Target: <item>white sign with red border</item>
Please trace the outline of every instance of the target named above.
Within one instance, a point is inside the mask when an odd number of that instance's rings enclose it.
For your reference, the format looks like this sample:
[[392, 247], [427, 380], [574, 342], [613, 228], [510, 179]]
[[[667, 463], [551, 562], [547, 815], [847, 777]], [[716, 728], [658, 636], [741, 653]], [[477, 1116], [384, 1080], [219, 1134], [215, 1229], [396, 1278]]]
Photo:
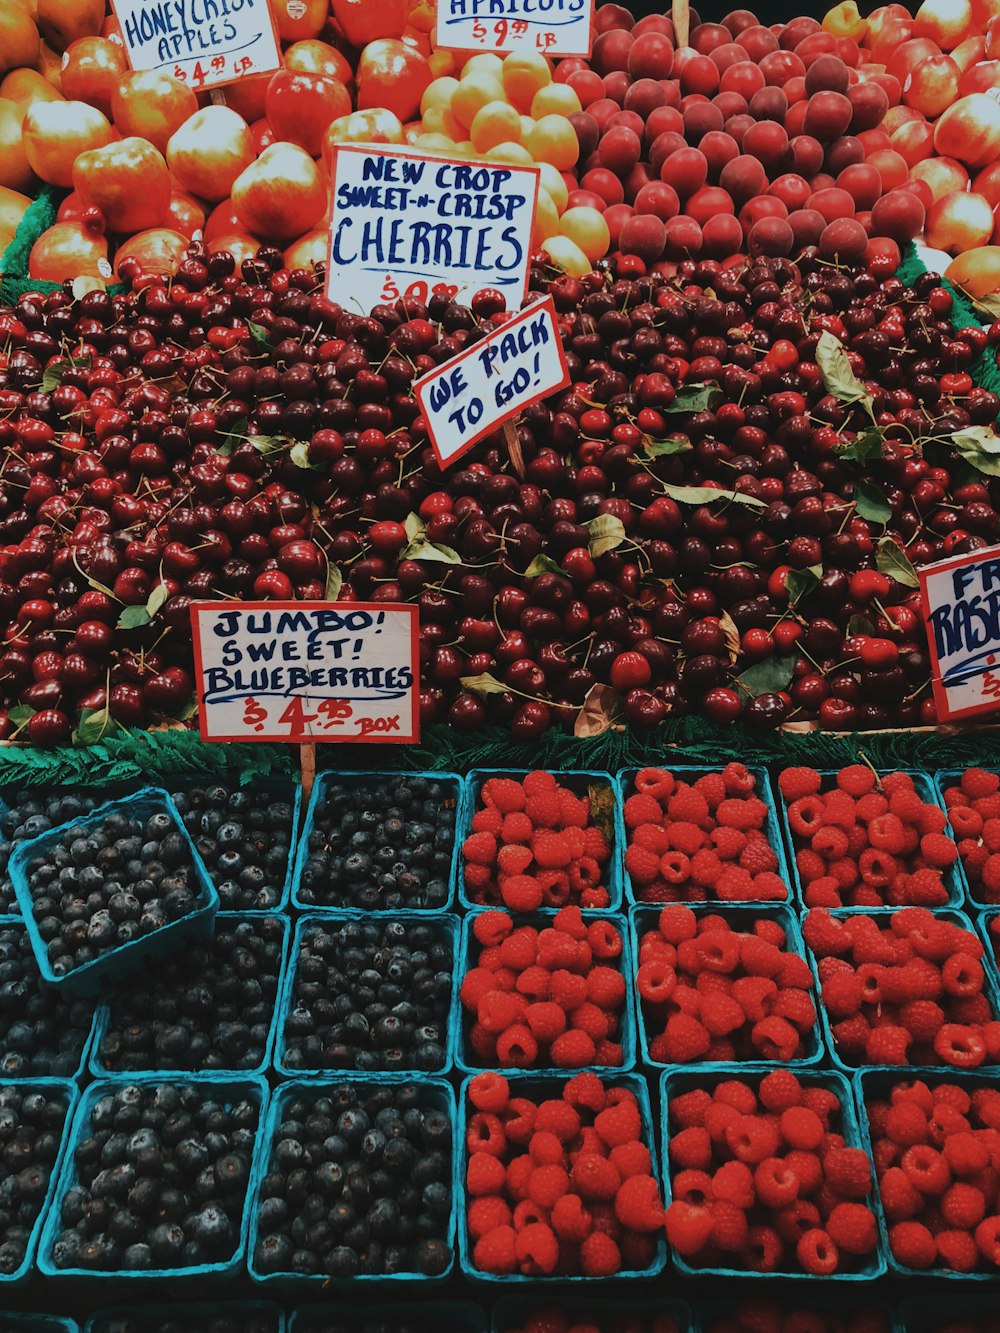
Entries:
[[448, 467], [480, 440], [517, 415], [521, 410], [571, 383], [551, 296], [533, 303], [498, 327], [495, 332], [455, 355], [416, 382], [414, 389], [440, 467]]
[[438, 48], [487, 51], [502, 54], [530, 49], [551, 57], [590, 56], [593, 38], [594, 0], [437, 0], [436, 44]]
[[191, 607], [201, 738], [207, 741], [362, 742], [412, 743], [419, 739], [419, 681], [418, 608], [365, 602], [201, 602]]
[[932, 685], [939, 722], [963, 719], [1000, 710], [1000, 546], [926, 566], [918, 570], [932, 666]]
[[533, 220], [538, 197], [540, 173], [538, 168], [437, 157], [420, 152], [338, 144], [332, 152], [331, 242], [326, 294], [345, 308], [368, 315], [375, 306], [406, 298], [423, 302], [440, 292], [467, 305], [476, 292], [490, 287], [503, 293], [507, 309], [517, 309], [527, 292]]
[[247, 77], [275, 71], [282, 66], [280, 43], [268, 0], [112, 0], [130, 67], [134, 70], [161, 70], [198, 91], [222, 86]]

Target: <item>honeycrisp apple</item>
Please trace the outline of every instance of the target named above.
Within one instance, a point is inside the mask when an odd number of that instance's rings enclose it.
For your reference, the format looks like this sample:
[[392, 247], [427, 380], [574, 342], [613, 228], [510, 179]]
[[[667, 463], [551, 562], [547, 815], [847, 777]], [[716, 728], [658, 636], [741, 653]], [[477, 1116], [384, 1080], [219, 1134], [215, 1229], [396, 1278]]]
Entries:
[[301, 148], [285, 141], [272, 145], [237, 178], [232, 189], [233, 208], [242, 225], [255, 235], [272, 240], [289, 240], [299, 237], [317, 225], [327, 206], [327, 188], [313, 159]]

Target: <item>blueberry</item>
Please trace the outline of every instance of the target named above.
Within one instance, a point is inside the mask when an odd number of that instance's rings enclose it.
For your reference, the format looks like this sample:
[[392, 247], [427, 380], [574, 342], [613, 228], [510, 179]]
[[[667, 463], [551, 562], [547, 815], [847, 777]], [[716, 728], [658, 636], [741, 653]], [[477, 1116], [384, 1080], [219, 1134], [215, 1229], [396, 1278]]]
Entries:
[[[323, 1086], [286, 1098], [260, 1188], [254, 1263], [261, 1272], [321, 1273], [333, 1279], [407, 1271], [435, 1274], [445, 1271], [452, 1257], [447, 1242], [452, 1184], [449, 1152], [425, 1152], [422, 1145], [424, 1120], [443, 1115], [430, 1104], [427, 1088], [402, 1084], [379, 1086], [362, 1082]], [[393, 1145], [405, 1141], [413, 1155], [398, 1174], [384, 1168], [384, 1160]], [[425, 1191], [413, 1189], [407, 1177], [410, 1162], [428, 1162]], [[410, 1123], [403, 1116], [412, 1112]]]
[[0, 1168], [0, 1275], [9, 1276], [22, 1264], [33, 1227], [42, 1210], [68, 1109], [66, 1097], [53, 1089], [35, 1093], [10, 1083], [0, 1087], [0, 1143], [2, 1162]]
[[27, 1075], [68, 1076], [75, 1074], [93, 1020], [94, 1002], [68, 996], [46, 985], [42, 980], [26, 930], [19, 924], [0, 927], [0, 1076], [21, 1078]]
[[290, 781], [261, 789], [215, 783], [205, 786], [197, 784], [172, 794], [184, 824], [195, 843], [218, 890], [223, 911], [274, 911], [282, 899], [293, 838], [294, 792]]

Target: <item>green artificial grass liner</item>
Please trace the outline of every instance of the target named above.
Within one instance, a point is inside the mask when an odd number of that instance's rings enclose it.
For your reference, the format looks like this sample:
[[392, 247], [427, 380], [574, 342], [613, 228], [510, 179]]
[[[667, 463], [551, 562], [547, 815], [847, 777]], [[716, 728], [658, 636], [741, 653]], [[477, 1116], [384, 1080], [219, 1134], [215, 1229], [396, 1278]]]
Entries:
[[[66, 193], [51, 186], [43, 186], [39, 195], [25, 213], [10, 244], [0, 258], [0, 303], [12, 305], [23, 295], [30, 293], [45, 294], [63, 289], [61, 284], [28, 278], [28, 266], [31, 250], [42, 233], [56, 222], [58, 209]], [[127, 290], [123, 284], [109, 284], [108, 290], [113, 294]]]

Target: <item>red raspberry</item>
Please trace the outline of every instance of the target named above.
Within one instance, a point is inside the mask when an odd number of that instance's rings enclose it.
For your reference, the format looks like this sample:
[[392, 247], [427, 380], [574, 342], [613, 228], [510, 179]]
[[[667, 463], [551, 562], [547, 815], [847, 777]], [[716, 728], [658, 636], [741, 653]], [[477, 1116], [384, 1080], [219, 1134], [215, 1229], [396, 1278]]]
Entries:
[[922, 1270], [933, 1266], [937, 1256], [937, 1248], [933, 1236], [926, 1226], [914, 1221], [902, 1221], [889, 1228], [889, 1244], [896, 1261], [905, 1267]]
[[749, 1227], [747, 1244], [740, 1256], [740, 1267], [749, 1271], [766, 1273], [776, 1271], [784, 1255], [784, 1245], [781, 1238], [773, 1228], [766, 1226]]
[[502, 1075], [492, 1072], [485, 1072], [476, 1075], [471, 1079], [468, 1088], [469, 1101], [480, 1111], [496, 1114], [504, 1110], [509, 1103], [510, 1091], [508, 1081]]
[[671, 1136], [669, 1150], [671, 1162], [679, 1168], [686, 1168], [706, 1170], [711, 1166], [713, 1154], [712, 1142], [706, 1129], [699, 1126], [691, 1126], [681, 1130]]
[[519, 875], [525, 873], [534, 860], [531, 850], [527, 847], [513, 844], [500, 848], [497, 858], [497, 865], [499, 872], [503, 875]]
[[978, 1266], [979, 1254], [974, 1237], [966, 1231], [958, 1230], [940, 1230], [934, 1237], [941, 1265], [959, 1272], [971, 1272]]
[[780, 1117], [780, 1132], [785, 1141], [793, 1150], [811, 1151], [817, 1149], [823, 1140], [823, 1125], [818, 1115], [805, 1106], [796, 1106], [783, 1111]]
[[684, 1013], [675, 1013], [668, 1019], [663, 1035], [663, 1043], [667, 1058], [664, 1063], [689, 1063], [697, 1060], [706, 1054], [711, 1044], [711, 1037], [704, 1025], [696, 1019]]
[[868, 827], [868, 835], [871, 846], [877, 849], [885, 851], [894, 856], [900, 856], [905, 852], [906, 842], [906, 830], [898, 816], [888, 813], [871, 820]]
[[560, 828], [562, 823], [562, 806], [558, 789], [554, 788], [547, 791], [539, 791], [528, 797], [524, 809], [535, 830], [548, 830]]
[[791, 1071], [778, 1069], [766, 1074], [759, 1085], [759, 1099], [763, 1107], [774, 1112], [780, 1112], [799, 1105], [801, 1100], [802, 1088], [796, 1076]]
[[595, 1074], [584, 1072], [569, 1080], [563, 1088], [563, 1097], [572, 1107], [588, 1109], [596, 1113], [603, 1109], [606, 1101], [606, 1094], [603, 1083]]
[[571, 1029], [554, 1038], [550, 1050], [550, 1058], [556, 1068], [579, 1068], [597, 1063], [597, 1048], [592, 1036], [578, 1029]]
[[749, 1165], [754, 1165], [776, 1154], [779, 1146], [779, 1138], [777, 1128], [770, 1122], [751, 1115], [742, 1115], [737, 1117], [726, 1129], [725, 1140], [730, 1152], [739, 1160]]
[[984, 1062], [986, 1057], [986, 1047], [982, 1035], [975, 1028], [947, 1022], [941, 1027], [934, 1040], [934, 1053], [947, 1065], [962, 1069], [976, 1068]]
[[615, 1214], [625, 1228], [638, 1232], [652, 1232], [661, 1229], [664, 1221], [664, 1210], [657, 1181], [650, 1175], [634, 1175], [624, 1180], [616, 1194], [614, 1204]]
[[705, 1248], [711, 1237], [714, 1226], [712, 1211], [707, 1205], [697, 1206], [674, 1200], [665, 1211], [665, 1223], [667, 1238], [670, 1245], [682, 1257], [695, 1257]]
[[493, 1228], [476, 1241], [473, 1252], [473, 1266], [482, 1271], [500, 1275], [514, 1273], [517, 1263], [517, 1235], [509, 1225], [501, 1225]]
[[710, 820], [710, 813], [708, 803], [702, 794], [693, 787], [682, 784], [669, 799], [667, 807], [667, 815], [671, 823], [690, 823], [703, 828], [707, 826]]
[[486, 832], [498, 838], [501, 834], [504, 816], [497, 810], [491, 807], [478, 810], [474, 813], [471, 823], [472, 832]]
[[529, 1027], [522, 1023], [514, 1023], [498, 1035], [496, 1046], [498, 1062], [504, 1067], [524, 1069], [531, 1068], [537, 1060], [539, 1051], [538, 1044]]
[[864, 1198], [871, 1190], [871, 1168], [867, 1155], [861, 1148], [845, 1147], [832, 1149], [826, 1153], [823, 1162], [826, 1184], [839, 1197], [852, 1200]]
[[635, 829], [644, 824], [651, 824], [658, 825], [662, 824], [664, 816], [659, 802], [652, 795], [636, 794], [627, 798], [623, 809], [625, 825], [629, 829]]
[[792, 767], [781, 772], [778, 779], [779, 790], [786, 801], [790, 803], [804, 796], [809, 796], [819, 794], [821, 787], [821, 776], [815, 769], [804, 767]]
[[907, 1064], [907, 1055], [912, 1039], [906, 1030], [892, 1025], [888, 1025], [869, 1032], [865, 1046], [866, 1061], [872, 1064], [903, 1065]]
[[638, 1109], [634, 1099], [618, 1101], [615, 1105], [607, 1108], [597, 1114], [594, 1121], [594, 1127], [604, 1142], [609, 1148], [638, 1139], [641, 1132], [641, 1121]]
[[861, 1256], [873, 1253], [877, 1244], [877, 1232], [875, 1216], [869, 1208], [861, 1203], [846, 1202], [837, 1204], [831, 1211], [826, 1220], [826, 1228], [835, 1246], [848, 1254]]
[[613, 1199], [621, 1183], [620, 1174], [609, 1160], [592, 1152], [581, 1152], [573, 1163], [570, 1175], [573, 1187], [583, 1200], [590, 1201], [598, 1200], [609, 1201]]
[[536, 1222], [527, 1226], [518, 1234], [516, 1242], [516, 1254], [520, 1272], [527, 1276], [547, 1276], [553, 1273], [557, 1265], [559, 1254], [559, 1246], [555, 1235], [550, 1227], [540, 1222]]
[[1000, 775], [994, 772], [990, 772], [978, 767], [974, 767], [966, 770], [961, 776], [960, 785], [962, 793], [971, 800], [976, 800], [994, 795], [1000, 788]]
[[837, 775], [836, 779], [837, 787], [842, 791], [855, 798], [859, 798], [874, 791], [878, 780], [874, 771], [865, 764], [854, 764], [842, 768]]
[[525, 786], [520, 782], [510, 778], [491, 777], [482, 785], [481, 798], [485, 805], [494, 807], [505, 815], [515, 811], [524, 810], [526, 801]]
[[470, 1195], [479, 1197], [497, 1194], [503, 1189], [505, 1179], [505, 1170], [499, 1159], [486, 1152], [474, 1152], [469, 1158], [466, 1176], [466, 1186]]
[[634, 781], [635, 792], [646, 794], [660, 800], [670, 796], [675, 788], [675, 779], [671, 773], [662, 769], [650, 767], [639, 770], [636, 774]]
[[584, 1240], [580, 1248], [580, 1262], [584, 1274], [593, 1277], [610, 1277], [621, 1270], [621, 1254], [617, 1244], [610, 1236], [600, 1232], [595, 1232]]
[[800, 1188], [800, 1182], [797, 1176], [782, 1159], [775, 1157], [767, 1157], [756, 1165], [753, 1175], [754, 1186], [757, 1198], [767, 1209], [780, 1209], [793, 1202], [798, 1195]]
[[495, 1228], [510, 1225], [512, 1218], [511, 1210], [505, 1200], [496, 1196], [472, 1198], [467, 1210], [467, 1225], [470, 1237], [475, 1242]]
[[839, 1263], [839, 1255], [838, 1250], [828, 1232], [820, 1228], [814, 1228], [804, 1233], [800, 1238], [796, 1247], [796, 1253], [799, 1263], [808, 1273], [818, 1276], [828, 1276], [837, 1271]]
[[971, 1233], [986, 1214], [986, 1202], [982, 1191], [966, 1183], [956, 1182], [951, 1185], [941, 1197], [941, 1210], [946, 1222], [953, 1228]]
[[651, 884], [659, 877], [660, 855], [646, 849], [635, 842], [626, 849], [624, 861], [626, 870], [636, 886], [643, 887]]
[[1000, 1267], [1000, 1215], [994, 1215], [984, 1219], [977, 1227], [975, 1231], [975, 1241], [980, 1253], [986, 1261], [996, 1267]]
[[542, 904], [542, 888], [538, 878], [522, 874], [510, 876], [504, 880], [501, 886], [501, 895], [505, 905], [513, 911], [524, 912], [536, 911]]
[[479, 865], [490, 866], [495, 863], [497, 855], [497, 840], [491, 833], [483, 832], [477, 832], [469, 835], [463, 843], [463, 855], [466, 862]]

